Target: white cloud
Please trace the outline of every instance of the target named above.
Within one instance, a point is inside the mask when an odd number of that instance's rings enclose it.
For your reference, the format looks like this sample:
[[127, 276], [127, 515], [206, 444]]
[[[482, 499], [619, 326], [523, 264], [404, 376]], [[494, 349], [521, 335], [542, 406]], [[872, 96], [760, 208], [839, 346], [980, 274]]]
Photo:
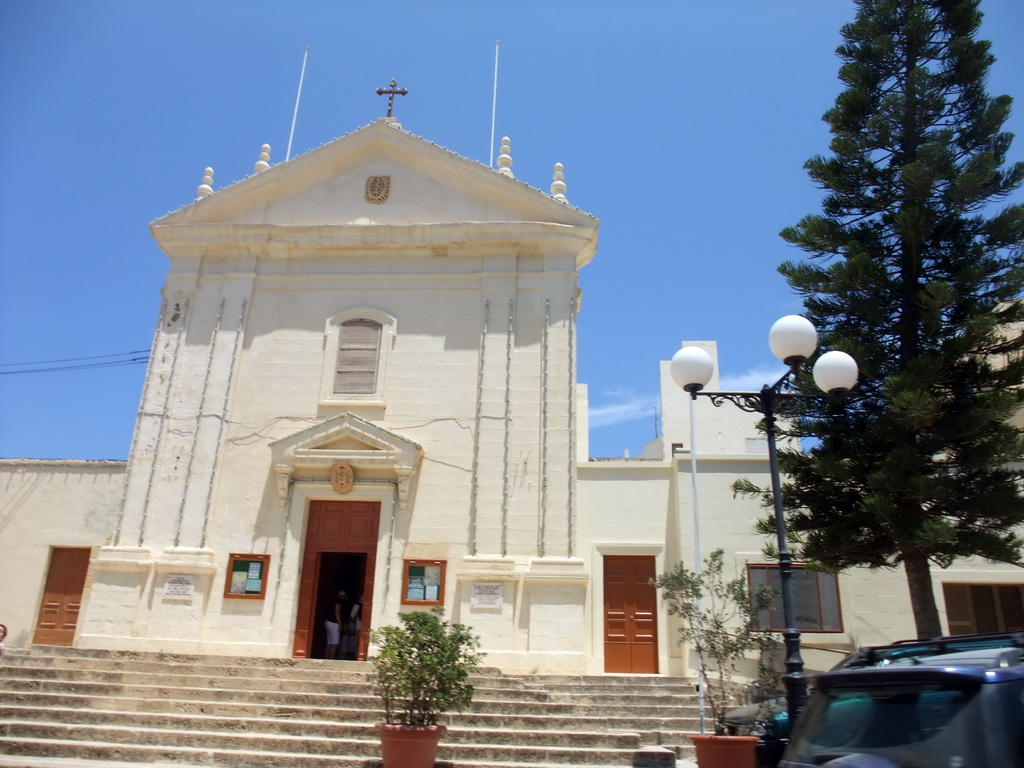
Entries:
[[589, 425], [591, 429], [608, 426], [641, 419], [652, 418], [654, 410], [659, 404], [659, 397], [655, 394], [638, 395], [631, 388], [624, 388], [604, 393], [607, 397], [612, 398], [613, 402], [599, 406], [589, 408]]
[[[603, 392], [605, 399], [610, 401], [602, 405], [591, 406], [589, 412], [589, 429], [595, 429], [645, 419], [653, 418], [654, 410], [660, 406], [658, 394], [637, 394], [632, 388], [624, 387], [616, 390]], [[766, 363], [736, 374], [724, 374], [720, 380], [720, 390], [725, 391], [758, 391], [766, 384], [771, 385], [781, 377], [785, 371], [785, 367], [779, 364]]]
[[720, 383], [722, 391], [758, 391], [765, 385], [773, 385], [785, 372], [785, 367], [780, 364], [761, 364], [744, 372], [736, 374], [721, 375]]

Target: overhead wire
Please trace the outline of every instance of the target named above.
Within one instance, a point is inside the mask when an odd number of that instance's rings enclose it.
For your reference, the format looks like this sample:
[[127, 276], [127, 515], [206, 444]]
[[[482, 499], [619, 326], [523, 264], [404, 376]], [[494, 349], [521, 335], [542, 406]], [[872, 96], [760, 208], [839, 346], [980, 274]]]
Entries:
[[[136, 350], [122, 353], [72, 358], [12, 363], [0, 363], [0, 369], [18, 368], [18, 370], [0, 370], [0, 375], [57, 372], [62, 371], [83, 370], [143, 364], [147, 363], [149, 359], [149, 350]], [[81, 363], [74, 365], [62, 365], [65, 363]], [[39, 366], [27, 369], [23, 366]]]

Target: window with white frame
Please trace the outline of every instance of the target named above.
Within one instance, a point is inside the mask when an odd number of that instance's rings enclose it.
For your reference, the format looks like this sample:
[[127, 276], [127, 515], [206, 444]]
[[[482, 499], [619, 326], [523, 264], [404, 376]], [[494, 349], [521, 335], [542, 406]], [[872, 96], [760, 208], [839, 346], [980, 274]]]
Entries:
[[[806, 632], [843, 632], [836, 574], [810, 570], [797, 566], [792, 569], [791, 583], [794, 601], [795, 620], [797, 628]], [[757, 625], [762, 629], [780, 631], [786, 629], [781, 594], [781, 579], [778, 565], [760, 565], [748, 565], [748, 575], [751, 589], [756, 590], [763, 586], [770, 586], [775, 592], [775, 597], [770, 607], [759, 612]]]
[[343, 312], [329, 320], [325, 332], [324, 356], [321, 389], [321, 401], [329, 403], [366, 402], [383, 402], [388, 358], [395, 332], [396, 322], [394, 318], [378, 310], [362, 308]]

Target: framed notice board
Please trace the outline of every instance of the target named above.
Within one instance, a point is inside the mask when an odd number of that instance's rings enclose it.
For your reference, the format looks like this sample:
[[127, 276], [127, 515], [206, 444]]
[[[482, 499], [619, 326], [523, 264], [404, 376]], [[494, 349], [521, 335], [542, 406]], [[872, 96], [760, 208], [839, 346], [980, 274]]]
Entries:
[[443, 605], [444, 595], [445, 561], [421, 560], [405, 560], [404, 565], [402, 599], [402, 604], [434, 605]]
[[270, 559], [270, 555], [253, 554], [230, 554], [224, 593], [225, 598], [237, 598], [264, 599], [266, 590]]

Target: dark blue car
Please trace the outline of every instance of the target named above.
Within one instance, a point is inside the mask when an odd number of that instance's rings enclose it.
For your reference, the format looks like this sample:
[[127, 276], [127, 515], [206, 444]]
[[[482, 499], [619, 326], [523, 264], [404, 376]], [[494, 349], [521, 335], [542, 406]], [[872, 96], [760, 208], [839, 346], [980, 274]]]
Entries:
[[907, 656], [882, 667], [849, 668], [817, 676], [813, 694], [793, 733], [781, 768], [932, 768], [940, 766], [954, 768], [1019, 768], [1024, 765], [1024, 650], [1017, 648], [985, 648], [924, 657]]
[[[1011, 648], [1024, 649], [1024, 632], [1002, 632], [996, 633], [948, 636], [929, 640], [906, 640], [887, 645], [863, 647], [845, 657], [830, 672], [849, 669], [884, 668], [895, 664], [950, 654], [990, 649]], [[777, 768], [789, 741], [789, 725], [785, 699], [780, 695], [764, 703], [749, 705], [732, 710], [726, 716], [727, 727], [731, 733], [751, 733], [760, 737], [757, 754], [757, 768]], [[774, 711], [774, 716], [764, 717], [764, 711]], [[818, 677], [812, 683], [817, 684]]]

